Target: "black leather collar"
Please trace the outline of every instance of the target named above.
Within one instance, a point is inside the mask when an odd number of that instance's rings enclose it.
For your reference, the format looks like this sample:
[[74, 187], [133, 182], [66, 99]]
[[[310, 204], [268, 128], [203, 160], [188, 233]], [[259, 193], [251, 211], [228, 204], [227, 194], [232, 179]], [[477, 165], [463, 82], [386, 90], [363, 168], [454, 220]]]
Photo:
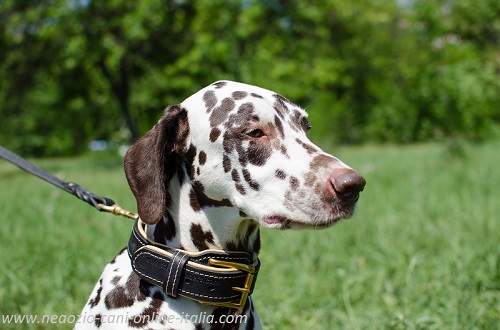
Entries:
[[162, 287], [165, 293], [172, 297], [181, 296], [205, 304], [235, 308], [241, 310], [244, 306], [248, 297], [253, 291], [260, 265], [258, 258], [254, 260], [248, 253], [217, 250], [206, 250], [199, 252], [190, 252], [160, 244], [147, 238], [145, 230], [145, 224], [137, 218], [128, 245], [128, 253], [130, 257], [133, 269], [140, 278], [154, 285]]

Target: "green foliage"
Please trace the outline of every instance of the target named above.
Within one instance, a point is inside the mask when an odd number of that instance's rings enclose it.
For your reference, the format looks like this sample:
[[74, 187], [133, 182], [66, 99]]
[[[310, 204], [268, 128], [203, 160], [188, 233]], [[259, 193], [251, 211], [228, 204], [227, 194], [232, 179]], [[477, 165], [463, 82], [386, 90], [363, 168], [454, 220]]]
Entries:
[[195, 1], [155, 0], [144, 2], [60, 0], [50, 1], [25, 1], [5, 0], [0, 3], [0, 114], [1, 118], [0, 143], [25, 154], [40, 155], [72, 154], [82, 151], [90, 140], [102, 139], [125, 143], [128, 139], [117, 133], [127, 129], [131, 143], [153, 125], [166, 105], [178, 103], [201, 87], [220, 79], [235, 79], [275, 90], [309, 110], [314, 128], [312, 134], [323, 139], [342, 143], [381, 142], [411, 142], [450, 138], [487, 139], [498, 126], [500, 119], [500, 61], [500, 6], [497, 0], [432, 1], [322, 1], [203, 0]]
[[[253, 298], [265, 329], [497, 329], [500, 322], [500, 249], [498, 242], [500, 231], [498, 195], [500, 144], [496, 142], [487, 144], [417, 145], [408, 147], [370, 146], [329, 149], [337, 156], [363, 174], [367, 181], [354, 217], [325, 230], [284, 231], [262, 230], [261, 258], [262, 265]], [[0, 162], [0, 181], [10, 189], [0, 189], [0, 209], [5, 220], [0, 229], [0, 314], [68, 315], [80, 313], [104, 267], [128, 242], [132, 222], [99, 212], [69, 195], [21, 171], [7, 162]], [[134, 210], [135, 201], [127, 186], [120, 159], [109, 154], [93, 154], [84, 157], [35, 161], [38, 165], [68, 180], [78, 182], [95, 193], [112, 198], [127, 209]], [[69, 324], [0, 324], [1, 329], [69, 329]]]

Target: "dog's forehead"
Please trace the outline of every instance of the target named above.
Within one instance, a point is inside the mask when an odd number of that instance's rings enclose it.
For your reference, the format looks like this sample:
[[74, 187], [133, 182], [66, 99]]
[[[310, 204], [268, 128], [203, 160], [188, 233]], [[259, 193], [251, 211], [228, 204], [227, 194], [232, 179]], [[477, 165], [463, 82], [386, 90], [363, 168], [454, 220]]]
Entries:
[[189, 115], [196, 116], [200, 115], [204, 112], [212, 117], [211, 126], [218, 126], [225, 117], [231, 113], [236, 113], [249, 116], [254, 115], [263, 121], [273, 121], [276, 115], [284, 119], [286, 117], [307, 118], [307, 113], [302, 109], [277, 93], [260, 87], [233, 81], [217, 81], [194, 94], [181, 103], [189, 112], [194, 112]]

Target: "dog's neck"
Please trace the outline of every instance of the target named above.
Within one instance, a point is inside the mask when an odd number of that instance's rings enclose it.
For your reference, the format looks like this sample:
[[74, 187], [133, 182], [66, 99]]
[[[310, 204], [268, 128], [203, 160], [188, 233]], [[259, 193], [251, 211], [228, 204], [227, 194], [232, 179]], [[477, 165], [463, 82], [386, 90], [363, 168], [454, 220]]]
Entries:
[[167, 211], [163, 217], [155, 226], [151, 226], [147, 234], [157, 242], [173, 247], [194, 252], [210, 249], [216, 249], [228, 251], [237, 251], [248, 252], [255, 260], [260, 248], [260, 237], [259, 226], [257, 222], [247, 218], [239, 209], [235, 207], [227, 200], [218, 200], [208, 197], [203, 190], [203, 186], [191, 180], [188, 175], [184, 175], [182, 181], [175, 175], [170, 181], [168, 188], [168, 199]]

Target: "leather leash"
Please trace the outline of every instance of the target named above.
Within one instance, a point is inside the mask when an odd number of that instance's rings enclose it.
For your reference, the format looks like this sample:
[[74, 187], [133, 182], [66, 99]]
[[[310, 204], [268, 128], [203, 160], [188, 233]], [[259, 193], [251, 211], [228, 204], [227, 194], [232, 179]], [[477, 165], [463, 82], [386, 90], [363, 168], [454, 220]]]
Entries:
[[75, 196], [81, 200], [96, 208], [97, 210], [123, 216], [134, 220], [138, 219], [138, 215], [124, 209], [109, 198], [97, 196], [78, 184], [64, 181], [50, 173], [44, 170], [25, 159], [0, 145], [0, 157], [8, 161], [17, 166], [21, 169]]

